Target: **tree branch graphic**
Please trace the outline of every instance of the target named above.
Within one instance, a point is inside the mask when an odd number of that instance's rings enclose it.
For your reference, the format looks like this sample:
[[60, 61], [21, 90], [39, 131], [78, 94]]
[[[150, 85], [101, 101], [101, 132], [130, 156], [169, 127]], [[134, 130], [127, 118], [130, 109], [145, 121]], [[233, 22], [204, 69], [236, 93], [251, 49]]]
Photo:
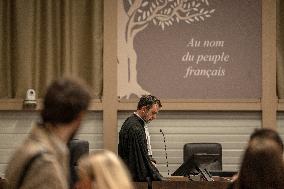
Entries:
[[131, 94], [137, 95], [139, 97], [150, 92], [143, 89], [137, 82], [137, 71], [136, 67], [137, 63], [137, 55], [133, 46], [135, 36], [151, 24], [160, 28], [164, 31], [166, 28], [171, 26], [176, 23], [184, 22], [188, 24], [191, 24], [195, 22], [205, 21], [205, 19], [210, 17], [214, 13], [215, 9], [209, 9], [209, 4], [208, 0], [121, 0], [123, 1], [118, 3], [119, 14], [118, 21], [118, 72], [118, 94], [120, 98], [129, 98]]

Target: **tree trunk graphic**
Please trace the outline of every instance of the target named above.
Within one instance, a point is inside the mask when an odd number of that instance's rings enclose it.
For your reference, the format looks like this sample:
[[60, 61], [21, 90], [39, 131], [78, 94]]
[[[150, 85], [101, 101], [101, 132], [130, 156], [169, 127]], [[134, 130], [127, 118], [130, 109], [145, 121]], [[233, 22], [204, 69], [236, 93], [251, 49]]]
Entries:
[[199, 21], [203, 21], [207, 18], [212, 16], [211, 15], [216, 9], [209, 10], [205, 10], [203, 6], [209, 6], [208, 0], [121, 0], [118, 4], [118, 76], [118, 96], [121, 98], [129, 98], [131, 94], [135, 95], [139, 97], [144, 94], [148, 94], [149, 92], [143, 89], [139, 84], [137, 78], [137, 54], [134, 48], [134, 40], [136, 35], [143, 30], [150, 24], [161, 27], [163, 31], [167, 27], [172, 26], [174, 22], [178, 23], [182, 21], [188, 23], [188, 24]]

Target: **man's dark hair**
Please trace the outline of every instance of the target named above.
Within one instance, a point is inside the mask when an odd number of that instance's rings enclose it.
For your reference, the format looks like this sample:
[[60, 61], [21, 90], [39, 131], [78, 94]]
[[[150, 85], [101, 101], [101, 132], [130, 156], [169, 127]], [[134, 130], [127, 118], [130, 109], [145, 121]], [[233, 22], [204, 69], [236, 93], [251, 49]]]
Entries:
[[141, 110], [140, 109], [145, 106], [146, 106], [148, 110], [149, 109], [153, 106], [151, 105], [157, 104], [161, 109], [162, 105], [159, 99], [152, 95], [143, 95], [140, 99], [137, 106], [137, 110]]
[[260, 129], [255, 129], [255, 131], [251, 134], [250, 139], [250, 141], [256, 139], [270, 139], [276, 142], [280, 147], [283, 152], [284, 147], [283, 142], [281, 138], [278, 133], [274, 130], [266, 128], [262, 128]]
[[91, 97], [88, 88], [81, 81], [68, 78], [63, 78], [53, 82], [48, 88], [46, 94], [44, 98], [43, 107], [41, 114], [43, 123], [49, 123], [53, 124], [64, 123], [64, 124], [69, 123], [76, 119], [80, 112], [87, 110]]

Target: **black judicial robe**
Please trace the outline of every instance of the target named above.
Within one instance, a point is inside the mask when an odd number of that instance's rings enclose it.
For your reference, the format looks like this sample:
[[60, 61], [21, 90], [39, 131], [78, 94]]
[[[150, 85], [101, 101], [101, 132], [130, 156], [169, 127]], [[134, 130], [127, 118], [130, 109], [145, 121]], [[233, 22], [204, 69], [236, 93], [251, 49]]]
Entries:
[[146, 181], [147, 177], [153, 180], [162, 180], [162, 176], [159, 172], [157, 168], [152, 164], [147, 150], [147, 144], [145, 131], [144, 126], [144, 121], [140, 118], [134, 114], [125, 120], [123, 124], [119, 133], [119, 137], [118, 152], [119, 155], [127, 166], [128, 167], [134, 181]]

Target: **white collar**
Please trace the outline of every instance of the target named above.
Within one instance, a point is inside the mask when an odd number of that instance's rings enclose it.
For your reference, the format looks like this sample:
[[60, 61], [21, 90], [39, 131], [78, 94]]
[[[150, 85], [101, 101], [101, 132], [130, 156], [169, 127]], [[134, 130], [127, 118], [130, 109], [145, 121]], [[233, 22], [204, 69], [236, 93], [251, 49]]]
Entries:
[[133, 113], [142, 120], [143, 120], [144, 124], [147, 125], [147, 121], [146, 123], [145, 120], [136, 112]]

